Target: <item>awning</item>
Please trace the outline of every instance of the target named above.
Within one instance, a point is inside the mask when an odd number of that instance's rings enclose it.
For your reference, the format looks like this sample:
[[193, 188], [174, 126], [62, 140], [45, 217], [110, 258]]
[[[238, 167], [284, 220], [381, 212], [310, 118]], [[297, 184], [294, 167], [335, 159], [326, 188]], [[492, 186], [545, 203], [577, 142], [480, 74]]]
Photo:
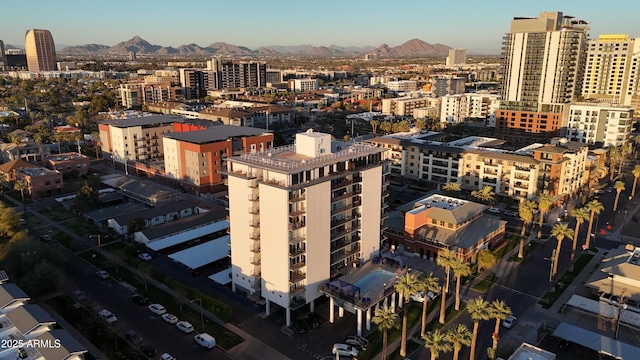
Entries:
[[556, 329], [552, 335], [572, 342], [591, 349], [598, 352], [620, 359], [626, 360], [631, 359], [640, 359], [640, 349], [625, 343], [619, 341], [582, 328], [562, 322]]
[[225, 220], [213, 223], [190, 230], [179, 233], [157, 240], [150, 242], [146, 245], [150, 250], [157, 251], [162, 250], [172, 246], [196, 239], [216, 232], [225, 229], [229, 227], [229, 222]]
[[231, 281], [231, 276], [232, 272], [231, 268], [229, 268], [214, 274], [210, 275], [208, 278], [213, 281], [221, 285], [226, 285], [230, 283]]
[[205, 243], [168, 255], [168, 257], [182, 264], [191, 269], [196, 269], [209, 264], [226, 257], [229, 255], [229, 244], [230, 236], [226, 235], [217, 239], [209, 241]]

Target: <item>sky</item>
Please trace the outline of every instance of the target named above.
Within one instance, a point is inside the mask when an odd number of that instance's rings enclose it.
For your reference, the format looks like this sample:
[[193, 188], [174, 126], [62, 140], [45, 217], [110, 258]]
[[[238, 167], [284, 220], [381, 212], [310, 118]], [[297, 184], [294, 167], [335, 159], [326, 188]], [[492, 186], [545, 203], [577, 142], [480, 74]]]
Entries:
[[621, 0], [614, 2], [587, 0], [440, 0], [394, 0], [325, 0], [319, 1], [271, 0], [244, 0], [232, 1], [210, 0], [27, 0], [23, 1], [3, 1], [0, 14], [0, 38], [4, 43], [23, 48], [25, 31], [34, 28], [51, 30], [57, 48], [72, 45], [97, 44], [112, 46], [137, 35], [154, 45], [177, 47], [181, 45], [195, 43], [204, 47], [218, 41], [254, 49], [261, 46], [279, 45], [350, 46], [368, 46], [377, 47], [384, 43], [390, 46], [396, 46], [415, 38], [434, 44], [439, 43], [455, 48], [467, 48], [467, 53], [486, 54], [499, 54], [503, 34], [509, 30], [510, 21], [517, 16], [536, 17], [543, 11], [558, 11], [590, 22], [590, 37], [595, 38], [601, 34], [627, 34], [633, 37], [640, 37], [640, 0]]

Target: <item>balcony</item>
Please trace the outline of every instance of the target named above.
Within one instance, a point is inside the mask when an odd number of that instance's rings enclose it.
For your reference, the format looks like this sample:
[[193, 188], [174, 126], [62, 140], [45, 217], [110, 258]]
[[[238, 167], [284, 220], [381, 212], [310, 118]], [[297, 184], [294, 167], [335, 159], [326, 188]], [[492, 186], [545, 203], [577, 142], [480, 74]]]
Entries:
[[290, 264], [290, 268], [291, 270], [295, 270], [300, 269], [306, 266], [306, 263], [303, 261], [301, 261], [296, 263]]
[[258, 244], [254, 245], [250, 245], [249, 248], [250, 251], [256, 253], [260, 253], [260, 245]]
[[295, 249], [290, 249], [289, 254], [290, 257], [294, 257], [304, 253], [306, 252], [306, 249], [302, 248], [297, 248]]
[[257, 194], [252, 194], [248, 195], [248, 197], [249, 202], [250, 201], [255, 201], [253, 202], [259, 201], [259, 195]]
[[260, 239], [260, 233], [258, 232], [250, 232], [249, 237], [252, 241], [253, 240], [259, 241]]
[[250, 275], [254, 277], [259, 277], [261, 274], [261, 268], [258, 266], [251, 270]]
[[261, 264], [261, 260], [260, 256], [256, 256], [250, 259], [250, 263], [254, 265], [259, 265]]
[[296, 283], [306, 278], [306, 274], [302, 272], [292, 272], [291, 274], [290, 272], [290, 277], [289, 282], [292, 283]]
[[259, 214], [260, 210], [260, 208], [256, 206], [252, 207], [250, 207], [248, 208], [248, 212], [251, 214], [255, 214], [253, 215]]
[[297, 236], [293, 237], [290, 237], [289, 240], [289, 244], [292, 245], [299, 244], [297, 243], [303, 242], [306, 240], [306, 236]]
[[257, 179], [252, 179], [247, 182], [247, 186], [250, 188], [256, 188], [258, 187], [258, 183]]
[[295, 230], [306, 226], [306, 222], [304, 221], [299, 221], [301, 222], [290, 223], [288, 226], [289, 230]]
[[337, 239], [343, 236], [351, 233], [355, 231], [360, 230], [361, 227], [360, 224], [356, 224], [358, 225], [352, 227], [352, 228], [345, 229], [341, 231], [337, 232], [332, 232], [330, 235], [331, 239]]
[[298, 294], [303, 293], [306, 291], [306, 286], [298, 286], [294, 288], [290, 288], [290, 295], [294, 295]]
[[298, 216], [303, 214], [307, 211], [304, 209], [294, 209], [289, 212], [289, 216]]
[[355, 219], [359, 218], [360, 216], [358, 213], [356, 216], [352, 216], [343, 218], [344, 219], [335, 220], [331, 222], [331, 227], [332, 229], [338, 226], [346, 223]]
[[250, 227], [259, 228], [260, 226], [260, 222], [258, 221], [249, 221], [249, 225]]
[[289, 198], [289, 202], [295, 202], [304, 201], [306, 197], [304, 194], [298, 196], [292, 197]]
[[487, 167], [493, 167], [497, 168], [498, 166], [498, 164], [497, 163], [489, 162], [484, 162], [484, 166]]
[[342, 200], [361, 194], [361, 190], [355, 190], [357, 191], [350, 192], [346, 192], [345, 194], [338, 196], [333, 197], [331, 200], [332, 203], [338, 202], [338, 201]]

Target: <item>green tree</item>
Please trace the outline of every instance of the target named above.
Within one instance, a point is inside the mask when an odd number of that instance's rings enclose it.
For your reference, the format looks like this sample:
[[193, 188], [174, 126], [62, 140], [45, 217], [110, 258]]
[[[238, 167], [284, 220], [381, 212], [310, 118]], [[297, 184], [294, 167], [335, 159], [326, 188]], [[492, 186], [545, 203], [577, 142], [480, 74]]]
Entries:
[[100, 159], [100, 153], [101, 147], [99, 137], [99, 132], [97, 131], [93, 131], [91, 134], [93, 140], [93, 144], [95, 149], [96, 157], [96, 159]]
[[457, 193], [461, 192], [461, 186], [459, 183], [453, 182], [449, 182], [445, 184], [444, 184], [442, 188], [442, 190], [443, 190], [449, 193]]
[[476, 345], [477, 339], [478, 330], [480, 321], [486, 321], [490, 319], [489, 303], [480, 297], [476, 297], [478, 298], [473, 299], [468, 302], [466, 310], [470, 314], [471, 318], [474, 323], [473, 327], [472, 338], [470, 349], [470, 355], [469, 360], [475, 360]]
[[458, 360], [459, 356], [459, 353], [463, 346], [469, 346], [471, 343], [472, 335], [468, 328], [463, 324], [459, 324], [449, 328], [446, 334], [447, 338], [452, 345], [453, 349], [453, 360]]
[[613, 187], [616, 191], [616, 195], [613, 207], [613, 212], [615, 213], [617, 209], [619, 198], [622, 191], [625, 190], [625, 185], [623, 181], [616, 181], [616, 182]]
[[533, 221], [533, 216], [535, 211], [538, 205], [533, 201], [524, 199], [520, 202], [519, 209], [519, 216], [523, 221], [523, 226], [521, 230], [521, 239], [518, 254], [518, 258], [522, 259], [524, 256], [524, 248], [526, 229], [529, 224]]
[[500, 326], [501, 321], [512, 315], [512, 311], [503, 300], [494, 300], [491, 304], [489, 309], [490, 317], [496, 319], [494, 330], [493, 342], [492, 347], [495, 351], [496, 347], [497, 349]]
[[96, 208], [99, 204], [99, 197], [97, 192], [85, 181], [83, 185], [78, 192], [75, 197], [73, 205], [73, 209], [78, 213], [84, 213], [91, 210]]
[[417, 119], [414, 124], [414, 128], [415, 128], [419, 131], [420, 131], [426, 128], [426, 123], [425, 119], [421, 118], [422, 119]]
[[62, 153], [61, 148], [62, 143], [66, 141], [68, 138], [67, 134], [63, 132], [58, 132], [54, 134], [54, 138], [58, 145], [59, 153]]
[[490, 250], [486, 249], [482, 249], [475, 255], [476, 259], [477, 268], [478, 274], [484, 269], [490, 268], [494, 266], [497, 262], [497, 258]]
[[612, 146], [611, 148], [610, 146], [608, 153], [609, 157], [609, 161], [610, 175], [609, 181], [613, 181], [613, 180], [615, 176], [615, 168], [618, 161], [621, 161], [622, 155], [619, 148], [617, 147]]
[[436, 360], [441, 352], [448, 352], [452, 350], [452, 346], [448, 338], [445, 333], [441, 333], [437, 328], [436, 330], [428, 332], [421, 338], [425, 343], [425, 348], [429, 349], [431, 355], [430, 360]]
[[380, 123], [378, 120], [372, 120], [371, 119], [370, 124], [372, 127], [373, 134], [376, 134], [377, 127], [381, 124]]
[[387, 340], [388, 330], [398, 328], [398, 315], [391, 309], [386, 306], [376, 309], [373, 316], [372, 322], [378, 325], [378, 329], [383, 332], [383, 340], [381, 358], [382, 360], [386, 360], [387, 356]]
[[538, 233], [537, 234], [537, 238], [540, 239], [542, 234], [542, 228], [544, 220], [544, 216], [550, 208], [553, 203], [553, 196], [549, 194], [545, 193], [540, 193], [538, 197], [538, 208], [540, 213]]
[[380, 124], [380, 129], [386, 133], [388, 134], [389, 133], [392, 131], [392, 123], [389, 121], [385, 121]]
[[449, 291], [449, 285], [450, 271], [453, 264], [457, 259], [457, 255], [455, 251], [449, 249], [445, 249], [438, 253], [436, 260], [437, 265], [442, 266], [445, 270], [445, 276], [446, 276], [444, 288], [442, 292], [441, 306], [439, 320], [439, 324], [444, 324], [445, 320], [446, 302], [446, 295]]
[[556, 223], [553, 227], [550, 234], [557, 238], [557, 243], [555, 257], [553, 264], [553, 268], [552, 275], [553, 277], [557, 273], [557, 269], [561, 247], [562, 242], [564, 238], [572, 238], [574, 235], [574, 230], [568, 227], [568, 224], [564, 223]]
[[5, 184], [7, 180], [7, 174], [3, 172], [0, 172], [0, 191], [2, 195], [2, 199], [5, 200], [5, 198], [6, 200], [4, 191], [5, 187]]
[[431, 292], [435, 294], [441, 291], [438, 278], [432, 275], [434, 273], [429, 273], [426, 277], [418, 279], [420, 280], [418, 286], [419, 290], [425, 294], [423, 303], [422, 304], [421, 330], [421, 336], [425, 336], [427, 317], [428, 299], [429, 301], [428, 292]]
[[16, 145], [17, 157], [17, 159], [20, 159], [20, 148], [21, 140], [20, 136], [16, 135], [9, 135], [8, 138], [9, 142], [10, 142]]
[[595, 214], [600, 214], [600, 212], [604, 210], [604, 206], [597, 200], [592, 200], [584, 206], [590, 213], [588, 232], [587, 233], [585, 242], [585, 246], [588, 250], [590, 246], [591, 233], [593, 222]]
[[460, 306], [460, 286], [462, 281], [462, 277], [467, 276], [471, 274], [471, 269], [468, 263], [459, 258], [455, 258], [457, 259], [451, 264], [451, 268], [456, 278], [455, 304], [455, 310], [458, 311]]
[[571, 262], [573, 262], [575, 258], [575, 255], [577, 247], [577, 240], [579, 232], [579, 229], [582, 223], [589, 219], [589, 211], [584, 206], [579, 208], [575, 208], [569, 211], [569, 215], [576, 219], [576, 224], [573, 237], [572, 247]]
[[398, 292], [404, 301], [405, 305], [403, 309], [402, 328], [400, 355], [402, 357], [406, 356], [407, 326], [407, 321], [409, 300], [409, 296], [418, 292], [419, 290], [419, 282], [418, 278], [414, 275], [407, 272], [404, 275], [398, 278], [394, 286], [396, 292]]
[[14, 186], [14, 190], [19, 191], [21, 195], [22, 202], [23, 208], [23, 212], [27, 213], [26, 212], [26, 206], [24, 192], [28, 189], [28, 185], [26, 181], [22, 179], [19, 179], [15, 181]]
[[134, 217], [129, 220], [129, 221], [127, 225], [129, 235], [132, 235], [142, 230], [146, 227], [146, 221], [143, 219], [138, 217]]
[[[634, 181], [633, 183], [631, 196], [632, 198], [635, 196], [635, 192], [637, 187], [638, 178], [640, 178], [640, 165], [635, 165], [634, 169], [631, 172], [634, 177]], [[638, 137], [639, 139], [640, 137], [640, 136]]]
[[495, 194], [492, 187], [488, 185], [486, 185], [480, 190], [476, 190], [472, 191], [471, 196], [477, 199], [482, 202], [487, 204], [491, 206], [495, 203], [495, 197], [494, 199]]

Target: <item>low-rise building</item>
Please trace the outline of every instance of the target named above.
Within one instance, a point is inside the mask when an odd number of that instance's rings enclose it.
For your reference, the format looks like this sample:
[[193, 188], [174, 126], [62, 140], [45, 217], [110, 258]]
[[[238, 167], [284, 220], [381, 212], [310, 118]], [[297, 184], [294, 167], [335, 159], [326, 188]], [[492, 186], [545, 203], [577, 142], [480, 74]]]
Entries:
[[68, 175], [75, 171], [80, 175], [85, 175], [90, 167], [90, 161], [88, 157], [82, 154], [76, 153], [62, 153], [64, 154], [52, 155], [45, 157], [44, 164], [47, 168], [61, 172], [64, 175]]
[[33, 167], [26, 167], [22, 168], [14, 169], [16, 181], [20, 180], [24, 180], [27, 185], [25, 192], [34, 198], [46, 196], [59, 193], [61, 192], [64, 184], [62, 173], [55, 170], [50, 170], [43, 167], [31, 168]]
[[37, 168], [40, 166], [18, 159], [4, 163], [0, 165], [0, 173], [4, 174], [5, 177], [1, 184], [9, 188], [13, 188], [13, 184], [15, 183], [15, 170], [22, 168]]

